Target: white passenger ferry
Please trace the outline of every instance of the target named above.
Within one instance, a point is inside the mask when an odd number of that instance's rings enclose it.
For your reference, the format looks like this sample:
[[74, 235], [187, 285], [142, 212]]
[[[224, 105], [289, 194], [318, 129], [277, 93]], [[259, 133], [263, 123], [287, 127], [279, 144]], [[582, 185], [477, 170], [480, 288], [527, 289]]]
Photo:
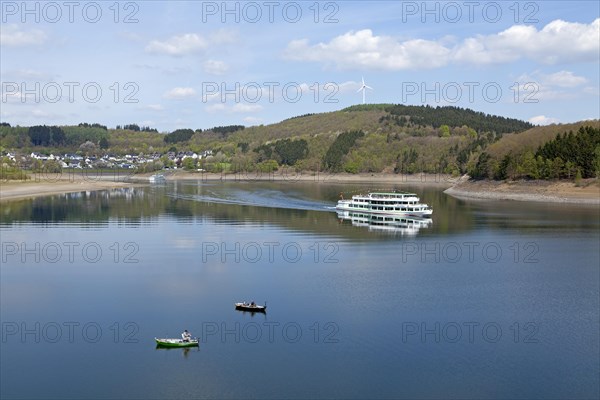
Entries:
[[376, 214], [402, 215], [425, 218], [430, 217], [434, 210], [426, 204], [420, 203], [420, 199], [416, 194], [410, 193], [382, 192], [374, 192], [366, 195], [353, 195], [351, 199], [342, 199], [338, 201], [336, 208], [339, 211], [349, 211]]

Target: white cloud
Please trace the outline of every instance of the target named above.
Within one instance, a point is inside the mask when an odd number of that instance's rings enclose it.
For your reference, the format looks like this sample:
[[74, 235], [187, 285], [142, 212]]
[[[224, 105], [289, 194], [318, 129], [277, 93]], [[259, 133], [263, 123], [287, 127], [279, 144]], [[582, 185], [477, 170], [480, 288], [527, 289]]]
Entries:
[[35, 29], [28, 31], [23, 31], [15, 24], [9, 24], [7, 25], [3, 25], [0, 31], [0, 44], [3, 46], [10, 46], [15, 47], [37, 45], [41, 45], [45, 43], [47, 39], [47, 35], [41, 30]]
[[150, 104], [146, 105], [143, 105], [139, 107], [140, 110], [159, 111], [165, 110], [163, 109], [165, 108], [161, 105], [159, 104]]
[[[357, 92], [357, 90], [361, 88], [362, 84], [362, 82], [351, 81], [347, 81], [336, 85], [340, 93], [345, 93], [349, 92], [354, 93], [352, 92]], [[368, 81], [366, 84], [369, 85]]]
[[404, 41], [390, 36], [377, 36], [369, 29], [348, 32], [325, 42], [311, 44], [305, 39], [291, 41], [284, 52], [284, 57], [290, 60], [319, 62], [339, 68], [351, 68], [391, 70], [438, 68], [452, 63], [465, 64], [492, 64], [512, 62], [524, 58], [548, 64], [553, 64], [561, 62], [597, 61], [600, 55], [598, 39], [600, 32], [600, 17], [590, 24], [574, 23], [558, 20], [550, 22], [540, 30], [532, 26], [516, 25], [496, 34], [471, 36], [456, 44], [456, 39], [445, 37], [438, 40], [413, 39]]
[[563, 70], [549, 75], [544, 75], [544, 83], [556, 86], [570, 88], [578, 86], [583, 84], [587, 82], [587, 79], [581, 76], [577, 76], [573, 74], [573, 72]]
[[269, 100], [271, 95], [274, 99], [277, 92], [281, 93], [281, 87], [276, 87], [270, 92], [268, 87], [255, 84], [242, 85], [237, 83], [220, 86], [225, 88], [225, 92], [216, 91], [212, 91], [219, 88], [212, 87], [207, 88], [203, 94], [203, 102], [209, 102], [220, 101], [224, 103], [231, 101], [232, 102], [236, 102], [245, 101], [250, 103], [254, 103], [263, 100]]
[[546, 117], [545, 115], [538, 115], [540, 116], [536, 116], [529, 118], [529, 122], [535, 125], [546, 125], [555, 124], [560, 122], [558, 119], [550, 117]]
[[217, 75], [222, 75], [227, 72], [229, 68], [227, 64], [225, 62], [216, 60], [207, 60], [207, 61], [203, 63], [203, 68], [205, 72], [210, 74]]
[[164, 97], [170, 99], [174, 99], [178, 100], [193, 97], [196, 95], [196, 91], [192, 88], [186, 87], [177, 87], [172, 89], [164, 94]]
[[516, 79], [519, 84], [519, 93], [523, 96], [529, 96], [530, 99], [545, 100], [565, 100], [578, 98], [583, 94], [591, 94], [584, 88], [579, 87], [588, 82], [588, 78], [576, 75], [572, 72], [563, 70], [550, 74], [546, 74], [539, 71], [535, 71], [530, 74], [523, 74]]
[[[28, 99], [26, 95], [19, 91], [14, 92], [12, 91], [8, 92], [4, 91], [1, 94], [2, 103], [26, 104], [27, 102], [22, 100], [24, 99], [26, 100]], [[29, 97], [33, 98], [33, 95]]]
[[210, 113], [214, 113], [224, 111], [227, 109], [226, 105], [222, 103], [218, 103], [206, 107], [205, 110]]
[[182, 35], [172, 37], [164, 41], [154, 40], [149, 43], [145, 48], [146, 52], [166, 54], [176, 56], [180, 56], [193, 53], [208, 48], [208, 41], [195, 33], [187, 33]]
[[214, 92], [219, 88], [213, 87], [203, 93], [203, 102], [209, 103], [219, 101], [223, 103], [237, 103], [254, 104], [263, 102], [276, 103], [281, 101], [290, 102], [290, 99], [296, 98], [301, 99], [305, 98], [312, 99], [317, 97], [322, 100], [326, 99], [330, 101], [337, 99], [337, 94], [342, 93], [355, 92], [359, 89], [361, 84], [353, 81], [347, 81], [339, 84], [336, 82], [308, 83], [304, 82], [300, 83], [296, 82], [280, 83], [276, 85], [262, 85], [258, 83], [254, 83], [245, 85], [238, 85], [228, 84], [225, 88], [227, 92]]
[[146, 52], [164, 54], [175, 56], [182, 56], [199, 52], [205, 50], [211, 46], [233, 43], [236, 41], [236, 34], [230, 30], [221, 29], [207, 36], [202, 36], [195, 33], [187, 33], [180, 35], [173, 36], [165, 40], [153, 40], [145, 48]]
[[60, 116], [56, 114], [52, 113], [43, 110], [37, 109], [33, 109], [30, 113], [31, 116], [37, 119], [58, 119]]
[[533, 26], [515, 25], [499, 33], [485, 36], [481, 35], [467, 39], [455, 50], [454, 59], [459, 62], [468, 62], [478, 64], [500, 63], [514, 61], [521, 58], [527, 58], [547, 64], [553, 64], [561, 62], [584, 61], [590, 61], [597, 60], [600, 53], [598, 42], [598, 37], [600, 33], [600, 17], [590, 24], [574, 23], [558, 20], [552, 21], [539, 31]]
[[38, 80], [45, 80], [49, 81], [55, 78], [54, 76], [48, 73], [32, 69], [24, 68], [25, 69], [20, 69], [4, 71], [0, 71], [1, 74], [5, 81], [12, 79], [20, 79], [29, 80], [33, 79]]
[[248, 116], [243, 119], [243, 121], [249, 124], [253, 125], [257, 125], [262, 124], [263, 120], [262, 118], [252, 117], [254, 116]]
[[450, 50], [437, 42], [419, 39], [401, 42], [391, 36], [374, 36], [370, 28], [356, 32], [352, 31], [334, 38], [328, 43], [319, 43], [315, 45], [310, 45], [307, 39], [296, 40], [289, 43], [284, 55], [287, 59], [294, 60], [323, 62], [328, 65], [335, 65], [340, 68], [370, 68], [390, 70], [421, 68], [430, 68], [441, 67], [447, 63]]
[[234, 43], [238, 40], [237, 35], [234, 31], [225, 29], [220, 29], [210, 34], [209, 38], [211, 43], [220, 45]]
[[259, 112], [263, 110], [263, 106], [256, 104], [252, 104], [238, 103], [232, 106], [228, 106], [223, 103], [218, 103], [206, 107], [205, 110], [210, 113], [224, 112], [229, 113], [252, 113]]
[[237, 103], [239, 104], [235, 104], [232, 108], [232, 112], [239, 113], [252, 113], [261, 111], [264, 108], [260, 105], [256, 104], [251, 104]]

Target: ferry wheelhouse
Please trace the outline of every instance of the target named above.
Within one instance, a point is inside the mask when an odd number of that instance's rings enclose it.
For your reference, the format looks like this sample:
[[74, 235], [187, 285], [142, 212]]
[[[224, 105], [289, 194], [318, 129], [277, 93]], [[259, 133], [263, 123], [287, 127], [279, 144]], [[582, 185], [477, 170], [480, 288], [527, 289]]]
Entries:
[[348, 211], [375, 214], [402, 215], [425, 218], [430, 217], [434, 210], [426, 204], [420, 202], [419, 198], [415, 193], [380, 192], [373, 192], [366, 195], [353, 195], [351, 199], [342, 199], [338, 201], [336, 208], [339, 211]]

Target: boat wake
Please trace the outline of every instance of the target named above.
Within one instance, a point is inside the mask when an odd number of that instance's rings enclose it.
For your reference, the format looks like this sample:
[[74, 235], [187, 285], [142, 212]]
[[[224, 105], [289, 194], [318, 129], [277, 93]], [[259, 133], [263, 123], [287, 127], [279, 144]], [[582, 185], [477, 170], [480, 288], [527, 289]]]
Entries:
[[262, 189], [253, 191], [238, 189], [224, 192], [203, 188], [201, 193], [194, 194], [180, 193], [170, 193], [166, 195], [177, 199], [201, 202], [219, 204], [242, 205], [247, 206], [297, 210], [330, 212], [335, 211], [335, 207], [328, 203], [306, 199], [292, 193], [287, 193], [276, 190], [268, 190]]

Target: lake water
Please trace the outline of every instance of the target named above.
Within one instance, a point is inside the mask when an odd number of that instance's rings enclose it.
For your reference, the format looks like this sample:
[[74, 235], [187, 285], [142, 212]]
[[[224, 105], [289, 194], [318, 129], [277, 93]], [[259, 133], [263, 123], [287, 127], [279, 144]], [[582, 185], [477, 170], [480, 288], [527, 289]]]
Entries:
[[[385, 225], [376, 221], [340, 219], [331, 209], [342, 191], [346, 196], [380, 187], [359, 184], [178, 181], [164, 185], [64, 195], [2, 203], [0, 219], [2, 254], [0, 273], [0, 308], [2, 325], [0, 398], [15, 398], [395, 398], [598, 398], [599, 394], [599, 360], [600, 213], [597, 208], [555, 204], [456, 200], [436, 188], [404, 187], [396, 189], [414, 191], [435, 210], [431, 221], [398, 221]], [[178, 337], [185, 328], [201, 339], [199, 349], [156, 349], [154, 337]], [[268, 302], [267, 314], [243, 313], [233, 308], [236, 301]]]

